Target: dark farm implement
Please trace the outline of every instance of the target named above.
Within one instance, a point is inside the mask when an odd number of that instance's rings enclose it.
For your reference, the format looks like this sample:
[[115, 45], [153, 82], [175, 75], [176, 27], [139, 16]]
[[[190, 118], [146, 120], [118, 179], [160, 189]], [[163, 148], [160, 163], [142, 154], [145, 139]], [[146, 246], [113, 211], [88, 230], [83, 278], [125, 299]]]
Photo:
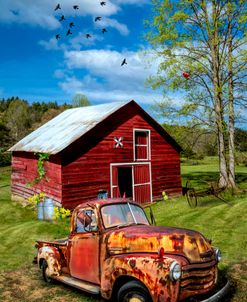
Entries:
[[195, 208], [197, 206], [199, 197], [213, 196], [227, 203], [227, 201], [221, 196], [220, 196], [226, 189], [226, 187], [220, 187], [218, 186], [218, 182], [216, 183], [210, 183], [208, 188], [204, 189], [197, 190], [191, 186], [191, 185], [190, 181], [187, 181], [185, 187], [183, 187], [183, 195], [185, 195], [187, 199], [188, 203], [191, 208]]

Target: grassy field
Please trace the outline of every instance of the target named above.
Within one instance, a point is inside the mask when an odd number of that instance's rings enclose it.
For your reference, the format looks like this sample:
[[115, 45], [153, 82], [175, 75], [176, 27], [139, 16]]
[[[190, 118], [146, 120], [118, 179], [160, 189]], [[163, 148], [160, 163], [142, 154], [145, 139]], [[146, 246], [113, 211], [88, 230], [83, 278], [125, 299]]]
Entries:
[[[68, 234], [69, 221], [50, 223], [36, 220], [36, 214], [32, 209], [23, 207], [19, 204], [10, 201], [10, 167], [0, 168], [0, 242], [0, 300], [8, 302], [16, 301], [21, 302], [57, 301], [62, 302], [68, 301], [73, 302], [90, 301], [101, 302], [100, 298], [96, 298], [61, 284], [47, 285], [43, 282], [40, 272], [32, 262], [35, 252], [34, 245], [36, 239], [48, 239], [64, 237]], [[241, 193], [233, 197], [229, 192], [225, 197], [229, 204], [211, 197], [200, 198], [196, 209], [191, 209], [188, 205], [185, 198], [171, 199], [157, 203], [152, 206], [158, 225], [176, 226], [195, 229], [201, 232], [207, 237], [212, 239], [214, 245], [220, 247], [223, 253], [223, 260], [220, 266], [222, 270], [233, 282], [235, 293], [227, 300], [233, 302], [247, 301], [247, 221], [246, 217], [247, 209], [247, 194]], [[202, 162], [183, 162], [182, 167], [183, 184], [190, 178], [192, 184], [197, 190], [207, 186], [209, 182], [217, 179], [217, 166], [214, 158], [208, 158]], [[247, 189], [247, 167], [237, 167], [237, 181], [241, 189]]]

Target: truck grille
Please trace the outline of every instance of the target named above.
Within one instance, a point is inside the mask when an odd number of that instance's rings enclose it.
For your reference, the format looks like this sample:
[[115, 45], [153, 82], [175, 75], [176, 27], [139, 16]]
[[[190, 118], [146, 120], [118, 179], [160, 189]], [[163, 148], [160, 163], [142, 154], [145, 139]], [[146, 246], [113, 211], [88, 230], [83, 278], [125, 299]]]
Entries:
[[211, 290], [214, 286], [217, 274], [217, 268], [215, 264], [216, 263], [208, 263], [210, 264], [199, 265], [201, 264], [195, 265], [187, 266], [183, 268], [181, 280], [181, 286], [180, 299], [184, 299], [190, 296], [200, 294], [204, 294]]

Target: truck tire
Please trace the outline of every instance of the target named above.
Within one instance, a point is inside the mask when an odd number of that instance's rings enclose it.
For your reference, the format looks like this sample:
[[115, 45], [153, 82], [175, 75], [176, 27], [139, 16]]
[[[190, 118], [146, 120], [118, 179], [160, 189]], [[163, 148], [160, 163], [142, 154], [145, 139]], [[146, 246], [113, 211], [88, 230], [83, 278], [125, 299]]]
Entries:
[[137, 281], [130, 281], [123, 285], [119, 290], [117, 296], [117, 301], [120, 302], [152, 302], [152, 300], [147, 289], [146, 289], [144, 285]]
[[41, 268], [42, 268], [42, 275], [45, 282], [49, 283], [53, 283], [53, 279], [48, 276], [47, 273], [48, 265], [46, 260], [43, 260]]

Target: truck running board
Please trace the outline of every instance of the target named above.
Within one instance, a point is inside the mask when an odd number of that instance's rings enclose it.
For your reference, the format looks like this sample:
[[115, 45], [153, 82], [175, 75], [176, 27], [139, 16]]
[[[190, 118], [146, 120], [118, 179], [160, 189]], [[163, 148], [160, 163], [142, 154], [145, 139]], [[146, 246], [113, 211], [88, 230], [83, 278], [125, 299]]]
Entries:
[[72, 277], [68, 275], [59, 275], [61, 276], [57, 276], [53, 277], [53, 278], [66, 284], [70, 285], [74, 287], [90, 293], [93, 294], [100, 294], [100, 287], [91, 283], [80, 280]]

